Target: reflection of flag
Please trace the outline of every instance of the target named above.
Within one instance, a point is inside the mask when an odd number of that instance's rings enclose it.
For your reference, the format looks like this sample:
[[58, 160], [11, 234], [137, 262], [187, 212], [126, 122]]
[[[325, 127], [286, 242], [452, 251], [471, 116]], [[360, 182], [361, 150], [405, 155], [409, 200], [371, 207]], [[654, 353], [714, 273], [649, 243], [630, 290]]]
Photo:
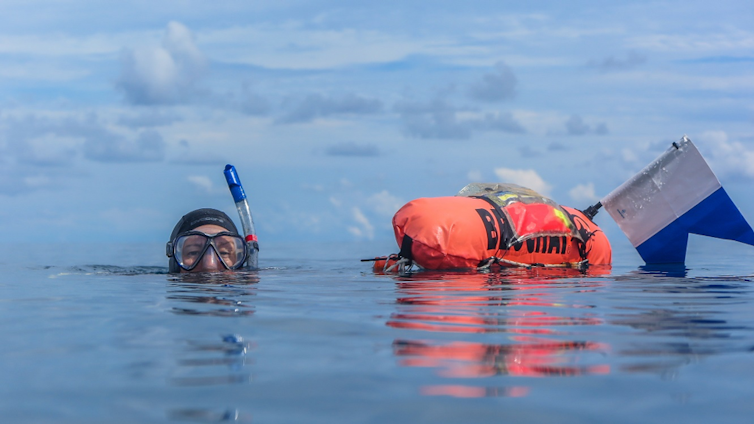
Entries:
[[627, 236], [646, 263], [684, 263], [689, 233], [733, 240], [754, 245], [754, 233], [692, 142], [685, 136], [666, 152], [636, 175], [605, 197], [601, 203]]

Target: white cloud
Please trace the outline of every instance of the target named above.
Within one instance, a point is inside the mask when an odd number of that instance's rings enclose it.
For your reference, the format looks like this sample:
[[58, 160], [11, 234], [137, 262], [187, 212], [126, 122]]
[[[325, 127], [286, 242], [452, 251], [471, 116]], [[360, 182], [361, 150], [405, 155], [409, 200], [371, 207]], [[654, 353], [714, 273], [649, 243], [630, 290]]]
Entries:
[[718, 54], [722, 52], [734, 50], [751, 50], [754, 46], [754, 32], [739, 30], [731, 26], [718, 33], [698, 33], [685, 31], [681, 34], [644, 34], [629, 38], [628, 44], [639, 48], [665, 52], [714, 52]]
[[629, 51], [624, 59], [619, 58], [612, 55], [600, 61], [590, 61], [589, 65], [597, 68], [602, 72], [622, 71], [631, 69], [642, 64], [646, 63], [647, 59], [646, 55], [644, 55], [635, 51]]
[[305, 190], [316, 192], [323, 192], [325, 187], [320, 184], [314, 184], [304, 183], [300, 185], [302, 189]]
[[631, 149], [625, 148], [621, 150], [621, 155], [624, 162], [628, 163], [632, 163], [637, 162], [638, 158], [634, 149]]
[[386, 189], [381, 192], [374, 194], [367, 199], [367, 205], [369, 206], [377, 213], [384, 216], [392, 217], [398, 209], [404, 205], [404, 201], [390, 194]]
[[439, 97], [427, 102], [405, 101], [398, 102], [393, 109], [400, 114], [404, 133], [408, 136], [427, 139], [451, 139], [460, 140], [470, 138], [474, 131], [498, 131], [510, 133], [523, 133], [527, 131], [510, 112], [496, 112], [478, 113], [463, 107], [454, 106], [444, 98]]
[[351, 93], [343, 96], [326, 96], [316, 93], [307, 96], [302, 99], [286, 101], [287, 104], [292, 104], [291, 108], [282, 116], [277, 119], [276, 122], [286, 124], [308, 122], [317, 118], [326, 117], [334, 115], [368, 115], [379, 113], [382, 109], [382, 102], [377, 99], [369, 98]]
[[510, 68], [502, 61], [495, 64], [495, 71], [484, 75], [469, 88], [469, 93], [470, 97], [476, 100], [488, 102], [496, 102], [515, 97], [516, 91], [517, 79]]
[[76, 36], [70, 34], [52, 33], [33, 35], [17, 35], [3, 34], [0, 38], [0, 54], [19, 54], [39, 56], [61, 57], [66, 56], [98, 56], [115, 53], [126, 43], [135, 39], [140, 39], [144, 38], [145, 33], [129, 32], [109, 34], [99, 34]]
[[496, 168], [494, 171], [500, 182], [517, 184], [531, 189], [536, 191], [543, 195], [548, 196], [551, 189], [551, 186], [542, 179], [535, 170], [530, 169], [526, 170], [521, 170], [505, 168]]
[[208, 193], [212, 193], [214, 190], [213, 184], [210, 178], [206, 176], [198, 175], [188, 176], [187, 180], [195, 186], [199, 190]]
[[121, 74], [115, 85], [125, 94], [127, 100], [133, 104], [148, 105], [184, 103], [195, 91], [194, 85], [197, 79], [203, 75], [206, 67], [206, 59], [196, 46], [192, 34], [188, 28], [177, 22], [169, 22], [161, 47], [144, 47], [124, 51], [121, 60]]
[[95, 113], [84, 116], [71, 115], [50, 118], [43, 115], [31, 114], [21, 117], [0, 117], [0, 139], [5, 138], [11, 147], [4, 155], [14, 155], [19, 162], [47, 166], [69, 166], [82, 153], [84, 158], [94, 161], [114, 163], [141, 162], [155, 162], [163, 160], [165, 153], [165, 143], [160, 133], [153, 130], [147, 130], [135, 132], [119, 130], [102, 121]]
[[750, 178], [754, 178], [754, 151], [739, 141], [730, 141], [726, 132], [722, 131], [707, 131], [700, 135], [699, 140], [703, 142], [706, 148], [704, 156], [710, 160], [713, 170], [724, 175], [727, 174], [742, 175]]
[[44, 175], [40, 175], [36, 176], [30, 176], [22, 178], [24, 182], [28, 187], [35, 188], [39, 188], [49, 186], [51, 182], [51, 180], [48, 176]]
[[361, 237], [362, 235], [362, 230], [357, 227], [349, 226], [347, 229], [351, 234], [357, 237]]
[[478, 170], [471, 170], [467, 173], [467, 177], [469, 181], [476, 182], [482, 182], [483, 177], [481, 172]]
[[99, 138], [91, 134], [86, 138], [84, 144], [84, 155], [87, 159], [104, 162], [136, 162], [163, 161], [165, 154], [165, 143], [160, 133], [153, 130], [146, 130], [137, 134], [136, 139], [125, 138], [116, 133], [110, 134], [103, 131], [103, 137]]
[[332, 195], [329, 199], [330, 203], [337, 208], [340, 208], [342, 205], [342, 201], [339, 199], [333, 196]]
[[585, 123], [582, 117], [578, 115], [573, 115], [565, 122], [566, 132], [568, 135], [577, 136], [589, 134], [605, 135], [609, 132], [606, 124], [603, 122], [596, 124], [593, 129], [592, 126]]
[[374, 238], [374, 228], [368, 219], [358, 207], [353, 207], [352, 212], [353, 218], [359, 226], [349, 226], [348, 231], [352, 234], [358, 237], [364, 237], [370, 240]]
[[437, 51], [437, 44], [448, 45], [452, 40], [422, 40], [416, 37], [402, 37], [392, 32], [383, 32], [352, 28], [337, 30], [316, 28], [306, 23], [289, 22], [285, 24], [275, 24], [256, 26], [237, 26], [203, 33], [202, 38], [205, 44], [222, 47], [214, 53], [220, 60], [237, 63], [244, 63], [273, 68], [304, 69], [320, 69], [370, 63], [381, 63], [401, 60], [408, 56], [422, 52]]
[[195, 71], [199, 70], [207, 63], [203, 53], [199, 50], [195, 44], [194, 37], [190, 30], [182, 24], [174, 21], [168, 22], [167, 31], [163, 40], [163, 46], [173, 57], [180, 64], [185, 67], [187, 71]]
[[594, 183], [591, 182], [586, 184], [580, 184], [574, 187], [569, 191], [569, 195], [572, 200], [579, 202], [594, 202], [600, 199], [595, 193]]

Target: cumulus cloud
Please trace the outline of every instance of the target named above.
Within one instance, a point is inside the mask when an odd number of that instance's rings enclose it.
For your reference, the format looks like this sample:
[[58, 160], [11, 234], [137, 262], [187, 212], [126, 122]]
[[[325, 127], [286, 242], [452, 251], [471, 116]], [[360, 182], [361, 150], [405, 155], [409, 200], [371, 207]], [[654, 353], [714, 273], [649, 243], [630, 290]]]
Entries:
[[399, 113], [402, 123], [404, 133], [412, 137], [428, 139], [453, 139], [460, 140], [470, 138], [474, 131], [500, 131], [510, 133], [524, 133], [526, 129], [508, 112], [486, 113], [482, 117], [472, 116], [461, 119], [461, 114], [464, 110], [451, 105], [443, 99], [438, 98], [426, 103], [411, 101], [406, 101], [396, 104], [395, 111]]
[[303, 183], [302, 185], [301, 183], [301, 188], [304, 190], [316, 192], [323, 192], [325, 189], [324, 185], [318, 184]]
[[139, 133], [135, 139], [130, 139], [114, 133], [105, 132], [99, 137], [86, 137], [84, 144], [84, 155], [87, 159], [104, 162], [137, 162], [160, 161], [164, 159], [165, 153], [165, 144], [161, 135], [157, 132], [153, 130], [146, 130]]
[[535, 170], [529, 169], [520, 169], [496, 168], [494, 171], [496, 176], [500, 179], [500, 182], [517, 184], [521, 186], [526, 187], [538, 192], [543, 195], [548, 195], [552, 187], [542, 179]]
[[[609, 133], [606, 123], [598, 123], [593, 127], [585, 122], [581, 116], [577, 115], [572, 115], [564, 124], [567, 135], [573, 136], [594, 135], [605, 135]], [[559, 132], [551, 132], [550, 135], [559, 135]]]
[[132, 128], [150, 128], [169, 125], [173, 123], [183, 121], [183, 118], [175, 114], [171, 114], [158, 111], [149, 111], [135, 114], [121, 115], [116, 122], [120, 125]]
[[565, 151], [569, 150], [568, 146], [562, 143], [558, 142], [552, 142], [547, 146], [547, 150], [553, 152]]
[[381, 100], [369, 98], [354, 94], [349, 94], [337, 97], [335, 96], [330, 97], [319, 94], [310, 94], [302, 99], [296, 100], [287, 100], [283, 106], [289, 109], [280, 117], [275, 122], [285, 124], [308, 122], [318, 118], [322, 118], [337, 115], [366, 115], [380, 113], [383, 107]]
[[326, 154], [332, 156], [366, 157], [372, 157], [380, 155], [377, 147], [371, 144], [358, 144], [354, 142], [343, 142], [335, 144], [329, 146], [325, 151]]
[[262, 96], [253, 92], [246, 85], [242, 87], [239, 96], [239, 100], [237, 106], [238, 110], [247, 115], [266, 115], [271, 109], [270, 102]]
[[569, 135], [583, 135], [588, 134], [591, 130], [590, 126], [586, 124], [580, 116], [576, 115], [572, 115], [565, 123], [566, 130]]
[[620, 150], [621, 157], [624, 163], [636, 163], [639, 159], [635, 150], [636, 149], [634, 149], [625, 148]]
[[392, 217], [405, 203], [404, 201], [391, 194], [386, 190], [374, 194], [367, 198], [366, 203], [376, 213], [383, 216]]
[[597, 68], [600, 72], [608, 72], [628, 70], [634, 68], [647, 62], [647, 58], [646, 56], [635, 51], [629, 51], [625, 58], [618, 58], [611, 56], [601, 60], [593, 60], [588, 63], [589, 66]]
[[177, 163], [191, 165], [220, 165], [226, 162], [227, 158], [223, 159], [221, 155], [215, 149], [209, 148], [195, 150], [190, 142], [185, 139], [181, 139], [178, 144], [177, 149], [173, 150], [173, 154], [169, 161], [172, 163]]
[[517, 80], [511, 69], [503, 62], [498, 62], [495, 66], [495, 71], [484, 75], [477, 81], [470, 86], [468, 94], [473, 99], [486, 102], [497, 102], [515, 97], [516, 91]]
[[480, 123], [482, 128], [488, 130], [505, 132], [510, 133], [525, 133], [526, 131], [522, 125], [516, 120], [510, 112], [499, 112], [497, 113], [490, 113], [486, 114]]
[[147, 130], [132, 134], [117, 132], [101, 123], [96, 115], [92, 114], [83, 119], [73, 118], [56, 119], [42, 118], [33, 115], [18, 119], [6, 119], [4, 137], [8, 142], [8, 153], [21, 163], [54, 166], [66, 165], [80, 155], [89, 160], [105, 162], [127, 162], [158, 161], [164, 158], [165, 144], [160, 134], [153, 130]]
[[754, 151], [741, 142], [730, 140], [728, 134], [723, 131], [708, 131], [701, 134], [698, 138], [705, 144], [704, 156], [710, 160], [713, 170], [723, 175], [734, 175], [743, 176], [749, 178], [754, 178]]
[[593, 133], [597, 135], [607, 135], [609, 132], [606, 123], [602, 122], [597, 124], [596, 124], [594, 128]]
[[368, 219], [363, 213], [360, 208], [354, 207], [352, 210], [352, 219], [356, 222], [357, 226], [350, 226], [347, 228], [350, 233], [357, 237], [362, 237], [371, 240], [374, 238], [374, 228]]
[[471, 128], [468, 123], [459, 121], [457, 114], [458, 110], [441, 99], [436, 99], [428, 103], [410, 102], [402, 102], [396, 105], [395, 109], [400, 115], [402, 121], [404, 133], [409, 136], [428, 139], [432, 138], [439, 139], [468, 139], [471, 135]]
[[334, 196], [330, 196], [328, 200], [329, 200], [331, 204], [337, 208], [339, 208], [342, 206], [343, 202], [338, 198]]
[[518, 148], [519, 152], [522, 157], [527, 158], [535, 158], [543, 156], [542, 152], [528, 145], [526, 145]]
[[196, 46], [193, 35], [187, 27], [177, 22], [169, 22], [161, 47], [146, 47], [125, 50], [121, 56], [121, 72], [115, 86], [122, 91], [129, 103], [141, 105], [151, 105], [184, 103], [196, 93], [196, 82], [206, 71], [207, 62], [203, 54]]
[[580, 184], [574, 187], [569, 191], [569, 195], [571, 199], [577, 202], [595, 202], [600, 199], [595, 193], [595, 189], [594, 184], [590, 182], [586, 184]]
[[186, 178], [188, 182], [195, 186], [196, 189], [200, 191], [205, 193], [210, 194], [214, 192], [214, 187], [212, 181], [209, 177], [202, 175], [193, 175]]
[[51, 166], [68, 166], [79, 152], [81, 140], [73, 136], [58, 122], [32, 115], [20, 118], [8, 118], [4, 120], [3, 130], [0, 138], [4, 143], [3, 155], [5, 159], [13, 159], [16, 163], [24, 165]]
[[470, 170], [467, 174], [467, 179], [472, 182], [482, 182], [483, 178], [481, 171], [477, 170]]
[[9, 195], [19, 195], [24, 193], [28, 193], [42, 189], [56, 189], [63, 185], [62, 180], [72, 175], [61, 173], [61, 168], [49, 168], [25, 165], [3, 163], [0, 167], [0, 194]]
[[0, 193], [12, 195], [42, 189], [54, 189], [64, 186], [71, 177], [82, 176], [75, 164], [83, 158], [101, 162], [130, 162], [163, 160], [165, 147], [162, 138], [156, 131], [131, 132], [110, 128], [98, 120], [97, 116], [92, 114], [84, 118], [50, 118], [31, 115], [20, 117], [5, 117], [0, 120]]

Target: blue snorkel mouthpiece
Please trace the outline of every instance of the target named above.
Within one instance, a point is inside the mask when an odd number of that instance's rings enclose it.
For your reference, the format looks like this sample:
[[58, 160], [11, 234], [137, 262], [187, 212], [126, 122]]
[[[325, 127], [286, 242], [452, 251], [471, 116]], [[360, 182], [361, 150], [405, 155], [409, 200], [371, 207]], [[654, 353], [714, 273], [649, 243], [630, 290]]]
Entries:
[[246, 199], [246, 195], [244, 190], [241, 184], [236, 170], [234, 166], [228, 164], [225, 168], [224, 173], [225, 177], [234, 200], [234, 202], [238, 202], [242, 201]]
[[241, 222], [246, 241], [249, 247], [249, 255], [247, 261], [246, 266], [250, 268], [258, 268], [258, 256], [259, 246], [247, 197], [234, 166], [229, 164], [225, 166], [224, 174], [230, 191], [233, 197]]

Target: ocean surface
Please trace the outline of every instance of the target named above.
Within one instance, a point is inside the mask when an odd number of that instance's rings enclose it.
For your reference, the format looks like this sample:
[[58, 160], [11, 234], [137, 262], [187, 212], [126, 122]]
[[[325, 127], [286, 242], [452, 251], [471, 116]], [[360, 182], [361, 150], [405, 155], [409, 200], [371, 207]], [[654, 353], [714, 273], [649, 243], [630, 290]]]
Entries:
[[163, 244], [0, 244], [0, 423], [145, 423], [200, 422], [309, 423], [752, 423], [754, 408], [754, 247], [699, 237], [692, 240], [686, 267], [648, 269], [626, 242], [614, 243], [614, 267], [586, 272], [518, 269], [499, 272], [420, 272], [402, 276], [376, 274], [361, 259], [397, 251], [393, 243], [331, 244], [261, 244], [260, 271], [206, 276], [167, 274]]

